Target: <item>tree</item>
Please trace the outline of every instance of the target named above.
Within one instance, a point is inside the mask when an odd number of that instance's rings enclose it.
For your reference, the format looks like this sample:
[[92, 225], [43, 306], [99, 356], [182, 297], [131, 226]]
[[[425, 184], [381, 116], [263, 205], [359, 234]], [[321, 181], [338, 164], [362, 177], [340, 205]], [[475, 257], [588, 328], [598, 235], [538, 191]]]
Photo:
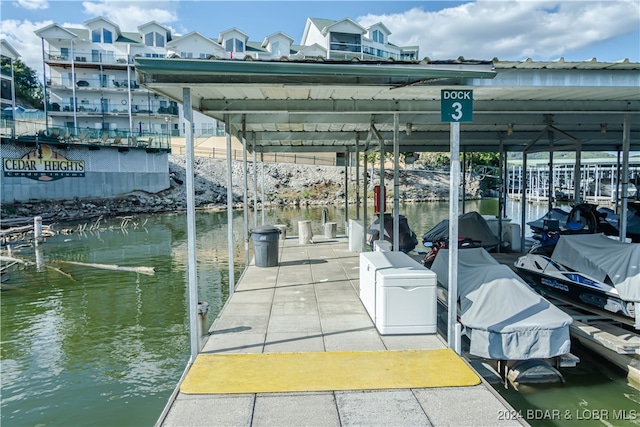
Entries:
[[[13, 63], [13, 67], [16, 98], [20, 98], [27, 102], [32, 106], [38, 108], [43, 108], [43, 88], [42, 83], [38, 80], [36, 71], [32, 69], [19, 59], [16, 59]], [[11, 74], [8, 69], [9, 66], [8, 61], [2, 64], [3, 73]]]

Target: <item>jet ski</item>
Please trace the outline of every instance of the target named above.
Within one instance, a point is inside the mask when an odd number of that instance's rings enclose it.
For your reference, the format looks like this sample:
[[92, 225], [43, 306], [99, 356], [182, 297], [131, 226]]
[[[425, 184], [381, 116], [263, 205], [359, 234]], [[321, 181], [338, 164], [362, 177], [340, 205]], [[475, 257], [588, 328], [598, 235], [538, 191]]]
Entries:
[[640, 330], [640, 311], [636, 308], [640, 300], [640, 244], [620, 242], [601, 233], [593, 234], [564, 234], [559, 231], [550, 231], [542, 234], [527, 255], [520, 257], [515, 264], [518, 274], [528, 283], [543, 294], [552, 296], [586, 309], [633, 326]]
[[[407, 218], [403, 215], [399, 215], [399, 250], [405, 253], [409, 252], [415, 248], [418, 242], [416, 234], [411, 229], [408, 224]], [[372, 250], [373, 248], [374, 241], [380, 240], [380, 229], [379, 214], [369, 226], [367, 230], [367, 242]], [[384, 240], [393, 243], [393, 216], [389, 213], [384, 213]]]

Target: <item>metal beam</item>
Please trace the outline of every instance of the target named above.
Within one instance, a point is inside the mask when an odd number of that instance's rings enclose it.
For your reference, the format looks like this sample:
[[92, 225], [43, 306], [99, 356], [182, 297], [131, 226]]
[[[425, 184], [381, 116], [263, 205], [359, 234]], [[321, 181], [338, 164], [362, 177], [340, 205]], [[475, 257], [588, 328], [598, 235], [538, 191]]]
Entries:
[[[290, 113], [338, 114], [342, 115], [359, 114], [394, 113], [440, 114], [439, 89], [431, 98], [415, 99], [410, 102], [403, 102], [401, 98], [385, 97], [378, 99], [245, 99], [202, 99], [199, 106], [200, 111], [205, 114], [214, 113], [240, 114], [244, 113], [275, 114]], [[628, 111], [636, 115], [640, 114], [640, 100], [604, 100], [596, 102], [590, 102], [566, 100], [521, 100], [505, 97], [504, 100], [474, 100], [474, 122], [477, 115], [488, 114], [498, 114], [503, 116], [516, 113], [529, 115], [560, 114], [620, 114]], [[154, 89], [152, 84], [152, 89], [162, 92], [161, 88]]]

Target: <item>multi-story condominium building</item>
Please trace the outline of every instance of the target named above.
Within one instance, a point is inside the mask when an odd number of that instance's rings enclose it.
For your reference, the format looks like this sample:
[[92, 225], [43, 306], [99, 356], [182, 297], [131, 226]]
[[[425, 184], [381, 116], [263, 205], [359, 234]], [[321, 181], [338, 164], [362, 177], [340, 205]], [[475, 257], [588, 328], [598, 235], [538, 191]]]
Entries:
[[67, 28], [55, 23], [36, 31], [42, 39], [45, 80], [45, 95], [48, 99], [46, 112], [51, 121], [51, 125], [71, 129], [92, 129], [114, 133], [128, 132], [168, 134], [170, 130], [178, 128], [178, 108], [175, 102], [159, 97], [140, 87], [135, 81], [134, 58], [138, 56], [153, 57], [165, 57], [167, 42], [171, 41], [171, 31], [157, 22], [150, 22], [139, 27], [136, 33], [122, 32], [117, 24], [99, 16], [84, 23], [86, 28]]
[[323, 56], [329, 59], [347, 59], [358, 58], [363, 60], [390, 59], [401, 61], [418, 60], [419, 46], [397, 46], [389, 42], [390, 31], [383, 23], [377, 23], [367, 28], [361, 26], [347, 18], [340, 21], [314, 18], [308, 18], [305, 27], [301, 43], [303, 47], [298, 52], [299, 56]]
[[0, 91], [1, 111], [3, 115], [9, 115], [8, 112], [13, 117], [16, 108], [15, 97], [15, 90], [13, 68], [13, 62], [20, 56], [16, 50], [4, 39], [0, 39], [0, 43], [1, 83]]
[[[181, 36], [173, 35], [168, 28], [154, 21], [139, 26], [136, 32], [124, 32], [114, 23], [102, 17], [97, 17], [84, 23], [84, 28], [70, 28], [54, 23], [35, 32], [42, 40], [45, 69], [45, 95], [49, 99], [46, 112], [53, 126], [76, 130], [89, 128], [98, 133], [107, 130], [112, 134], [120, 132], [170, 134], [174, 136], [184, 136], [183, 109], [173, 101], [159, 97], [140, 87], [135, 80], [134, 61], [136, 57], [171, 57], [209, 59], [218, 58], [243, 60], [249, 58], [271, 60], [283, 58], [299, 59], [321, 57], [332, 59], [349, 59], [356, 57], [365, 60], [378, 59], [413, 60], [418, 58], [418, 46], [400, 47], [388, 42], [390, 32], [381, 22], [366, 29], [347, 18], [341, 21], [312, 18], [307, 19], [301, 45], [293, 45], [294, 39], [281, 32], [272, 33], [261, 42], [251, 42], [248, 34], [236, 28], [223, 31], [215, 40], [197, 31]], [[194, 135], [221, 135], [225, 126], [208, 117], [194, 112]]]

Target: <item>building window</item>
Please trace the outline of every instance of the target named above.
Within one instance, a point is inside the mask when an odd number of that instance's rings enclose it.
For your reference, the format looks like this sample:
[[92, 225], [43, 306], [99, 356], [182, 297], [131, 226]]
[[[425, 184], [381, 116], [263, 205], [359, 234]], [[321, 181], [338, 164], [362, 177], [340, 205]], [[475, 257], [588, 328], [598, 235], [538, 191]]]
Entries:
[[353, 52], [361, 52], [361, 38], [359, 34], [346, 33], [342, 33], [332, 32], [330, 35], [330, 50]]
[[379, 43], [383, 44], [385, 43], [384, 38], [384, 34], [379, 30], [374, 30], [373, 33], [373, 41]]
[[150, 46], [160, 47], [164, 47], [165, 45], [165, 37], [161, 33], [155, 32], [152, 32], [145, 34], [145, 45]]
[[279, 42], [275, 41], [277, 42], [273, 42], [271, 45], [272, 54], [280, 56], [281, 54], [280, 49]]
[[244, 43], [241, 39], [232, 38], [225, 41], [225, 48], [226, 52], [244, 52]]
[[193, 53], [191, 52], [181, 52], [180, 55], [181, 58], [193, 58]]
[[199, 56], [199, 58], [203, 59], [207, 59], [209, 55], [210, 54], [204, 53], [200, 53]]
[[113, 43], [113, 37], [112, 32], [105, 28], [98, 28], [100, 29], [96, 29], [92, 30], [92, 42], [99, 43]]

